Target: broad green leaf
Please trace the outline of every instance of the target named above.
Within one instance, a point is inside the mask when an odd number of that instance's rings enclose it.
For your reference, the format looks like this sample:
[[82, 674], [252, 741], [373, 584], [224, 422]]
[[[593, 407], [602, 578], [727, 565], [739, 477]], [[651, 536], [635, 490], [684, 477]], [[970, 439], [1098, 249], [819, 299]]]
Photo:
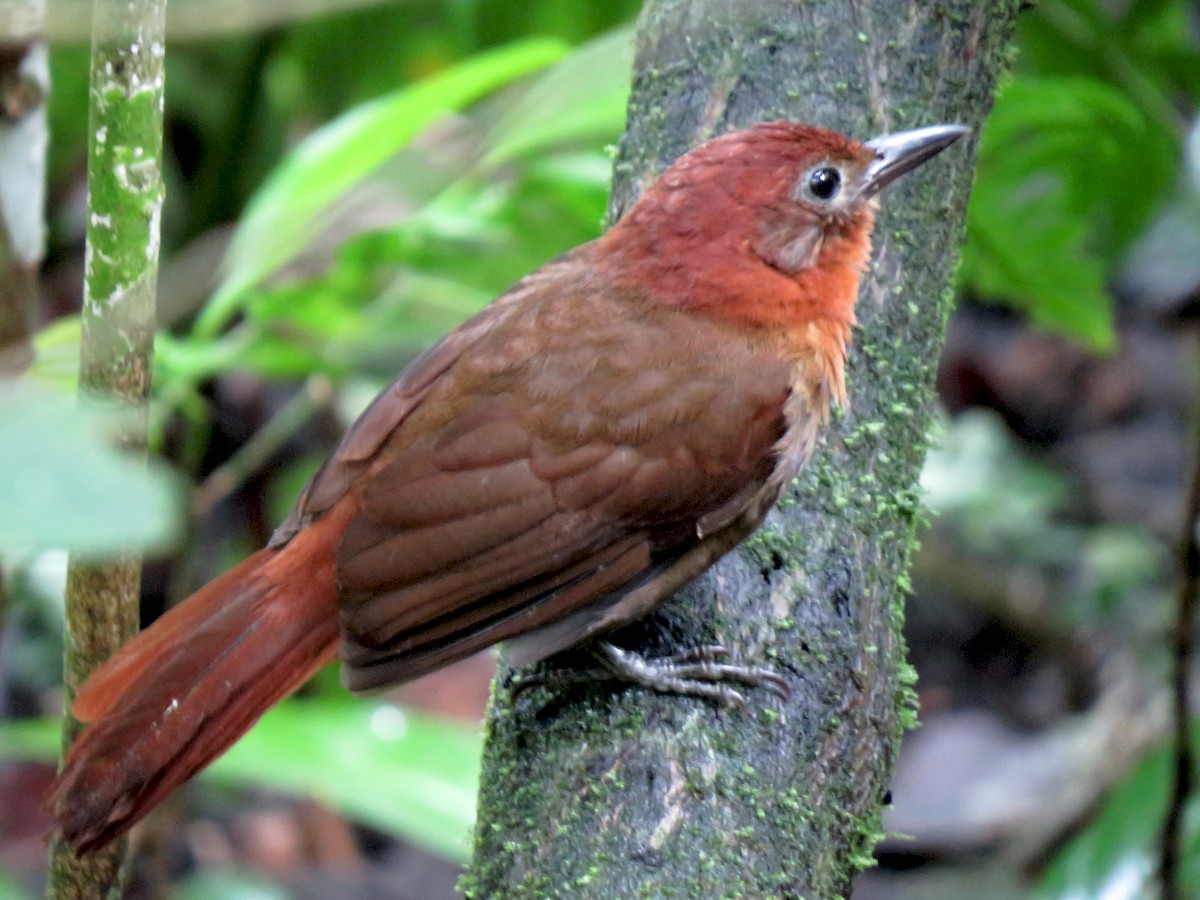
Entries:
[[[206, 771], [202, 777], [230, 787], [257, 787], [310, 795], [329, 804], [345, 815], [391, 833], [400, 834], [454, 860], [467, 859], [468, 838], [473, 824], [481, 747], [479, 731], [448, 720], [395, 707], [342, 698], [292, 699], [269, 711], [248, 734]], [[0, 757], [55, 759], [59, 725], [51, 719], [0, 723]]]
[[170, 538], [178, 521], [172, 482], [165, 467], [153, 462], [149, 465], [120, 455], [105, 440], [97, 413], [84, 414], [73, 399], [26, 381], [0, 382], [0, 470], [6, 474], [0, 481], [0, 552], [17, 552], [55, 546], [97, 555], [161, 544]]
[[1173, 5], [1171, 0], [1133, 0], [1127, 5], [1125, 24], [1130, 27], [1136, 28], [1142, 24], [1162, 14], [1166, 8]]
[[1087, 897], [1139, 898], [1145, 895], [1155, 868], [1155, 839], [1160, 828], [1164, 809], [1169, 766], [1168, 755], [1165, 746], [1149, 754], [1112, 793], [1100, 814], [1088, 828], [1066, 846], [1050, 867], [1036, 894], [1038, 900], [1068, 900]]
[[304, 377], [317, 370], [336, 377], [366, 368], [386, 378], [415, 353], [483, 306], [540, 263], [598, 235], [608, 192], [610, 161], [598, 149], [533, 159], [489, 172], [487, 180], [462, 177], [387, 230], [365, 232], [347, 239], [329, 268], [313, 278], [263, 285], [247, 292], [240, 323], [215, 339], [161, 335], [155, 352], [161, 383], [194, 382], [231, 368], [254, 371], [266, 377]]
[[247, 290], [298, 253], [319, 229], [319, 214], [347, 190], [368, 176], [432, 122], [504, 85], [560, 59], [568, 49], [562, 42], [546, 39], [530, 39], [474, 56], [418, 83], [352, 109], [313, 133], [299, 146], [251, 200], [233, 238], [226, 259], [227, 272], [224, 281], [197, 321], [196, 333], [205, 337], [216, 334], [238, 307]]
[[1106, 3], [1095, 0], [1044, 0], [1033, 15], [1019, 17], [1015, 41], [1021, 52], [1017, 65], [1021, 71], [1054, 77], [1082, 77], [1104, 83], [1129, 97], [1159, 133], [1161, 149], [1178, 149], [1179, 134], [1186, 126], [1186, 104], [1180, 105], [1180, 97], [1196, 98], [1200, 93], [1200, 61], [1193, 30], [1194, 4], [1186, 0], [1144, 3]]
[[[1027, 312], [1033, 325], [1080, 339], [1098, 351], [1113, 347], [1112, 301], [1106, 289], [1107, 263], [1087, 250], [1086, 222], [1061, 212], [1062, 196], [1059, 190], [1050, 190], [1033, 202], [989, 203], [984, 195], [972, 200], [968, 218], [968, 238], [959, 272], [960, 281], [982, 299], [1005, 302]], [[986, 183], [976, 189], [976, 196], [989, 194]]]
[[1177, 169], [1177, 153], [1133, 100], [1105, 82], [1079, 77], [1041, 78], [1017, 77], [1006, 86], [984, 128], [978, 156], [978, 176], [968, 212], [968, 240], [960, 273], [963, 284], [984, 299], [1002, 300], [1026, 310], [1034, 324], [1080, 338], [1097, 349], [1108, 349], [1113, 343], [1111, 301], [1105, 285], [1126, 243], [1143, 227]]
[[1085, 77], [1016, 77], [1004, 88], [995, 110], [985, 125], [980, 152], [982, 171], [1007, 190], [1023, 188], [1022, 179], [1036, 181], [1050, 174], [1063, 185], [1066, 210], [1087, 222], [1093, 251], [1115, 257], [1143, 228], [1177, 177], [1181, 155], [1181, 135], [1163, 133], [1157, 121], [1150, 119], [1134, 98], [1109, 84]]
[[615, 141], [624, 127], [633, 55], [634, 28], [627, 26], [595, 39], [579, 48], [539, 77], [531, 88], [493, 128], [483, 142], [490, 147], [484, 158], [485, 165], [498, 165], [573, 141], [601, 136], [608, 141]]
[[[1086, 828], [1071, 840], [1052, 862], [1035, 894], [1036, 900], [1081, 900], [1100, 897], [1115, 900], [1134, 900], [1153, 895], [1158, 856], [1158, 843], [1165, 811], [1171, 765], [1170, 750], [1165, 744], [1152, 749], [1112, 791], [1100, 811]], [[1180, 865], [1182, 896], [1200, 896], [1200, 809], [1193, 796], [1184, 815], [1185, 852]], [[1193, 746], [1200, 734], [1194, 721], [1192, 731]]]
[[209, 770], [209, 776], [231, 784], [264, 786], [313, 795], [353, 818], [389, 832], [401, 834], [452, 859], [467, 859], [468, 839], [474, 819], [481, 741], [477, 731], [446, 720], [407, 711], [388, 704], [372, 704], [346, 699], [316, 701], [295, 700], [270, 711], [255, 728]]

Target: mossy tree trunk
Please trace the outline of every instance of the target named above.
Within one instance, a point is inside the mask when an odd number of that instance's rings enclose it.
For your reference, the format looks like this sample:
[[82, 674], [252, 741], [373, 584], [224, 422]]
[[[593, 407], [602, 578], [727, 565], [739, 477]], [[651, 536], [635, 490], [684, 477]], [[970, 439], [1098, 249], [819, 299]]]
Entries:
[[[972, 173], [973, 139], [886, 192], [849, 369], [852, 401], [767, 527], [659, 613], [652, 629], [640, 629], [650, 647], [723, 643], [744, 661], [769, 661], [788, 677], [793, 695], [785, 704], [762, 690], [751, 695], [749, 713], [719, 710], [703, 702], [603, 684], [555, 698], [538, 688], [513, 701], [506, 683], [495, 692], [485, 754], [474, 863], [463, 885], [470, 897], [787, 897], [828, 898], [848, 894], [853, 873], [869, 864], [898, 742], [916, 712], [901, 630], [909, 560], [920, 515], [917, 485], [933, 411], [933, 384]], [[755, 0], [648, 0], [641, 19], [627, 132], [619, 150], [611, 210], [617, 217], [648, 182], [689, 146], [733, 128], [780, 117], [821, 124], [861, 138], [939, 122], [982, 123], [1003, 65], [1018, 3], [933, 0]]]

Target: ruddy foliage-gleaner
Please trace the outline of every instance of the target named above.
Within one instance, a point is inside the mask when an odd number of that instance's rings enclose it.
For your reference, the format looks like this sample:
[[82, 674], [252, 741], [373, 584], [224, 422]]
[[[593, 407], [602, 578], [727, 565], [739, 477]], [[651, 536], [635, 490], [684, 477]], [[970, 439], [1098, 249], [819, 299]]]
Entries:
[[743, 702], [734, 685], [764, 685], [786, 692], [784, 679], [764, 668], [728, 663], [711, 647], [651, 661], [603, 641], [609, 631], [644, 614], [751, 534], [812, 450], [830, 405], [845, 399], [844, 366], [859, 280], [868, 258], [876, 193], [891, 181], [941, 151], [967, 132], [961, 126], [936, 126], [861, 143], [821, 128], [780, 121], [721, 136], [681, 157], [607, 234], [540, 268], [420, 356], [363, 413], [305, 489], [267, 546], [178, 605], [121, 650], [82, 686], [72, 711], [88, 725], [67, 755], [52, 798], [63, 838], [80, 851], [103, 846], [125, 832], [168, 793], [227, 749], [265, 711], [338, 655], [351, 690], [373, 690], [415, 677], [501, 641], [510, 641], [513, 660], [526, 664], [584, 643], [618, 675], [651, 687], [735, 704]]

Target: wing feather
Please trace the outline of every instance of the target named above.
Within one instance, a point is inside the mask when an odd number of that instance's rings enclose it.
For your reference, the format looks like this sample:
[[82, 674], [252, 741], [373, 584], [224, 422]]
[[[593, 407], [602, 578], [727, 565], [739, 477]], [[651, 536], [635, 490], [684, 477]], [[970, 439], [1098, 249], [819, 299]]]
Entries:
[[506, 608], [487, 607], [491, 613], [489, 621], [477, 621], [467, 629], [445, 617], [431, 628], [389, 652], [369, 651], [352, 643], [343, 658], [346, 662], [343, 679], [349, 689], [359, 691], [375, 689], [420, 676], [506, 639], [531, 632], [567, 618], [583, 604], [618, 591], [647, 570], [650, 561], [646, 543], [631, 539], [608, 546], [603, 554], [587, 558], [567, 572], [560, 573], [556, 581], [573, 575], [557, 589], [539, 592], [543, 585], [513, 592]]

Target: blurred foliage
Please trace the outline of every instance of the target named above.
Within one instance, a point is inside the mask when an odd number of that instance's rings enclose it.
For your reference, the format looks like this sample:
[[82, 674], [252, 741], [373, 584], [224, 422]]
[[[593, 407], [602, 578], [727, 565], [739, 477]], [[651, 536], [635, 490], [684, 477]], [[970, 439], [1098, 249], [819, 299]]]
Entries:
[[319, 230], [319, 219], [332, 202], [360, 183], [431, 124], [497, 88], [562, 57], [567, 48], [558, 41], [531, 39], [472, 57], [416, 83], [359, 105], [314, 132], [288, 156], [253, 197], [241, 218], [226, 255], [225, 278], [220, 288], [201, 312], [196, 325], [197, 336], [202, 340], [214, 337], [237, 309], [237, 299], [300, 252]]
[[[344, 240], [331, 265], [313, 277], [260, 285], [258, 281], [304, 245], [297, 232], [314, 219], [320, 199], [332, 202], [331, 180], [346, 191], [374, 173], [385, 158], [402, 149], [416, 133], [393, 122], [445, 109], [455, 96], [466, 96], [562, 55], [559, 45], [546, 41], [515, 44], [454, 74], [411, 88], [355, 109], [311, 135], [253, 198], [233, 238], [226, 278], [190, 333], [160, 343], [160, 367], [166, 380], [193, 383], [237, 365], [273, 377], [298, 377], [322, 369], [344, 374], [368, 358], [394, 353], [397, 346], [413, 351], [442, 334], [544, 260], [596, 235], [607, 195], [609, 166], [601, 150], [575, 150], [579, 141], [616, 140], [622, 124], [632, 35], [624, 29], [584, 46], [530, 84], [509, 103], [485, 117], [468, 153], [417, 181], [379, 180], [370, 189], [390, 193], [396, 212], [388, 228], [365, 231]], [[431, 164], [415, 152], [393, 164], [405, 176]], [[244, 316], [234, 330], [219, 336], [219, 327], [235, 311]], [[369, 160], [359, 155], [369, 145]]]
[[8, 876], [0, 869], [0, 900], [28, 900], [32, 895], [24, 891], [17, 882], [16, 880]]
[[1180, 178], [1180, 164], [1189, 120], [1179, 110], [1200, 107], [1200, 49], [1192, 32], [1192, 4], [1179, 0], [1116, 4], [1085, 0], [1048, 0], [1018, 21], [1018, 62], [982, 132], [975, 187], [969, 210], [968, 235], [960, 275], [963, 288], [981, 298], [1006, 302], [1027, 311], [1032, 323], [1079, 338], [1100, 350], [1113, 344], [1112, 303], [1106, 288], [1123, 257]]
[[174, 894], [175, 900], [290, 900], [294, 894], [262, 875], [237, 869], [218, 868], [196, 873], [183, 880]]
[[481, 742], [478, 729], [391, 706], [357, 701], [339, 690], [338, 696], [288, 702], [269, 712], [243, 740], [211, 767], [210, 777], [222, 783], [264, 786], [318, 797], [351, 818], [389, 832], [409, 835], [418, 843], [459, 861], [468, 860], [470, 830], [473, 825]]
[[[172, 537], [177, 519], [169, 469], [158, 460], [148, 466], [124, 458], [106, 442], [100, 409], [83, 412], [73, 400], [28, 380], [0, 381], [0, 471], [11, 473], [37, 473], [45, 468], [56, 472], [55, 478], [9, 476], [0, 481], [0, 553], [9, 557], [34, 550], [64, 546], [93, 554], [114, 553], [132, 547], [160, 546]], [[113, 509], [122, 509], [122, 516], [113, 517]]]
[[[245, 371], [274, 380], [329, 375], [336, 385], [332, 408], [347, 422], [408, 357], [542, 262], [600, 233], [610, 172], [610, 149], [624, 124], [635, 0], [527, 0], [399, 0], [389, 4], [257, 33], [199, 42], [174, 34], [167, 56], [168, 199], [164, 222], [164, 268], [187, 257], [216, 230], [241, 217], [220, 276], [191, 296], [162, 296], [164, 330], [157, 345], [155, 423], [161, 445], [169, 428], [183, 431], [180, 466], [194, 477], [212, 425], [206, 382]], [[1184, 0], [1046, 0], [1020, 20], [1017, 66], [984, 129], [960, 281], [965, 292], [1025, 309], [1034, 323], [1104, 348], [1113, 342], [1112, 305], [1106, 284], [1177, 181], [1186, 122], [1179, 109], [1195, 110], [1200, 94], [1200, 60]], [[315, 792], [356, 817], [425, 842], [458, 859], [473, 788], [478, 736], [411, 717], [399, 748], [371, 730], [381, 708], [321, 698], [290, 701], [267, 717], [208, 777]], [[1039, 547], [1026, 532], [972, 530], [996, 491], [951, 497], [969, 532], [994, 551], [1042, 554], [1068, 546], [1092, 561], [1099, 605], [1123, 596], [1131, 568], [1112, 560], [1147, 559], [1123, 534], [1105, 534], [1103, 546], [1081, 543], [1080, 533], [1050, 526], [1060, 486], [1044, 474], [996, 460], [990, 485], [1015, 476], [1023, 488], [1000, 498], [1013, 514], [1045, 521], [1059, 544]], [[87, 47], [59, 46], [52, 51], [51, 254], [68, 258], [81, 239], [85, 213], [77, 199], [86, 133]], [[78, 346], [78, 319], [66, 315], [38, 334], [38, 379], [67, 386]], [[76, 502], [93, 502], [70, 472], [94, 472], [92, 461], [51, 442], [37, 449], [45, 484], [74, 485]], [[141, 521], [132, 514], [128, 523], [75, 518], [80, 535], [54, 534], [64, 544], [110, 539]], [[314, 462], [310, 455], [273, 479], [268, 494], [289, 497]], [[0, 455], [14, 451], [19, 419], [0, 407]], [[1105, 832], [1112, 859], [1146, 836]], [[404, 798], [428, 783], [440, 790], [409, 807]], [[1157, 806], [1130, 811], [1153, 828]], [[193, 896], [228, 895], [200, 885]]]
[[[299, 793], [320, 799], [349, 817], [388, 832], [408, 835], [418, 843], [452, 859], [466, 861], [473, 820], [481, 741], [478, 731], [442, 718], [405, 711], [390, 705], [357, 701], [342, 693], [322, 692], [320, 696], [288, 701], [268, 712], [251, 732], [201, 775], [206, 783], [228, 787], [263, 788]], [[0, 758], [32, 758], [56, 761], [61, 731], [57, 720], [46, 718], [0, 723]]]
[[[1071, 514], [1070, 504], [1076, 499], [1068, 479], [1060, 470], [1019, 447], [996, 412], [971, 408], [947, 423], [928, 453], [920, 480], [926, 505], [961, 544], [964, 558], [991, 561], [1006, 570], [1049, 582], [1044, 590], [1054, 597], [1045, 614], [1062, 628], [1093, 628], [1103, 622], [1125, 629], [1127, 620], [1142, 622], [1142, 630], [1158, 636], [1168, 604], [1156, 577], [1169, 566], [1166, 548], [1143, 528], [1123, 523], [1083, 521]], [[1029, 583], [1027, 593], [1037, 593]]]
[[[1150, 751], [1112, 791], [1099, 812], [1082, 832], [1072, 838], [1051, 864], [1033, 896], [1039, 900], [1073, 900], [1077, 898], [1140, 898], [1157, 896], [1156, 873], [1158, 858], [1157, 843], [1167, 802], [1172, 762], [1171, 748], [1164, 744]], [[1180, 897], [1200, 897], [1200, 804], [1194, 796], [1184, 813], [1184, 843], [1186, 850], [1180, 869]], [[1200, 742], [1200, 728], [1193, 722], [1192, 743]]]

